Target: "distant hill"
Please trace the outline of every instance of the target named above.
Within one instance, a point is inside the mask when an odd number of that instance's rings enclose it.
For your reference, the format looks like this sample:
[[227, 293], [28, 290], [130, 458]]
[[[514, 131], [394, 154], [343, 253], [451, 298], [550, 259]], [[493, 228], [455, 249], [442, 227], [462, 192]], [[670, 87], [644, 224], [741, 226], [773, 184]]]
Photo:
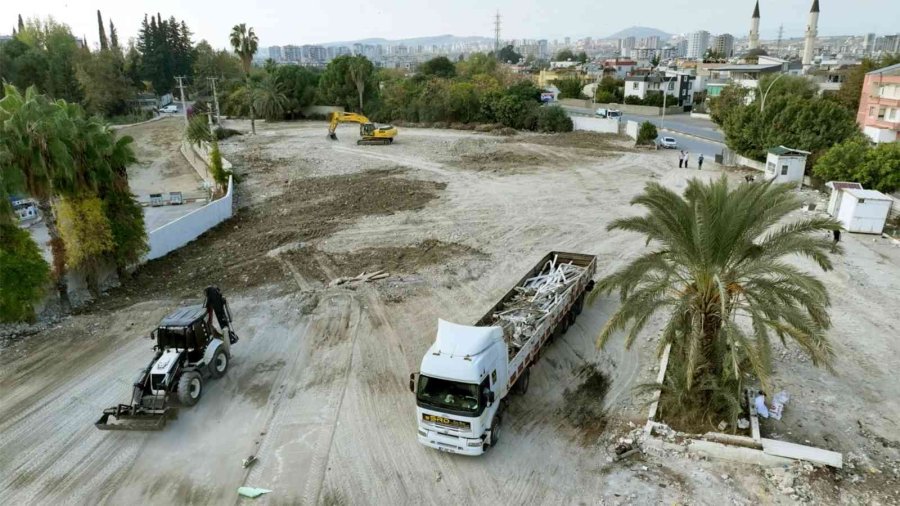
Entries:
[[606, 39], [618, 39], [630, 37], [643, 38], [654, 36], [658, 36], [662, 40], [666, 40], [671, 39], [672, 35], [654, 28], [634, 26], [620, 31], [606, 37]]
[[370, 38], [357, 40], [329, 42], [318, 44], [325, 47], [340, 46], [351, 46], [356, 43], [371, 45], [400, 45], [413, 46], [424, 45], [422, 46], [477, 42], [488, 43], [494, 40], [488, 37], [472, 36], [457, 36], [446, 34], [444, 35], [399, 39]]

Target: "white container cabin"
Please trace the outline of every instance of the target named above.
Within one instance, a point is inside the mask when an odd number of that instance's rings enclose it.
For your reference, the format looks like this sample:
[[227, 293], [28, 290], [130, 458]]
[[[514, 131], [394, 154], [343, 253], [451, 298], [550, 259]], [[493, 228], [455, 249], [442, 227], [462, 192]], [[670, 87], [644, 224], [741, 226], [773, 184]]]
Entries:
[[858, 233], [881, 234], [888, 218], [893, 201], [890, 197], [880, 192], [873, 190], [847, 188], [837, 191], [836, 213], [835, 217], [846, 231]]
[[765, 180], [773, 180], [777, 183], [796, 183], [798, 189], [802, 184], [805, 171], [807, 157], [810, 152], [785, 147], [784, 145], [768, 149], [765, 176]]

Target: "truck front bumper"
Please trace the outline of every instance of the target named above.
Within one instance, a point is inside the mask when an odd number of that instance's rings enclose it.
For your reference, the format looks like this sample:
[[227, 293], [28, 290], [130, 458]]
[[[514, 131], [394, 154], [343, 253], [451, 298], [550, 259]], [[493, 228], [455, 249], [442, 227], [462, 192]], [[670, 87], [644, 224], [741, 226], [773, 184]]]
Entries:
[[441, 451], [471, 456], [477, 456], [484, 453], [484, 445], [481, 439], [473, 439], [465, 438], [444, 434], [418, 427], [418, 442], [424, 445]]

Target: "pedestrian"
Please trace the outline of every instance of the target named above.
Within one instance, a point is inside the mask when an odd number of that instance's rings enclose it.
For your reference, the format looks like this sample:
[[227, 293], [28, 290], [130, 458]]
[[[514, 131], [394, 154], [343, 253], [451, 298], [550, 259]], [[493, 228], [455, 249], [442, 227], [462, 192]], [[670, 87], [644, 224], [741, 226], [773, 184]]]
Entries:
[[838, 243], [840, 242], [841, 234], [841, 233], [840, 229], [834, 229], [833, 232], [833, 245], [831, 251], [834, 252], [836, 251]]
[[759, 417], [765, 418], [769, 418], [769, 411], [766, 405], [766, 394], [760, 390], [754, 400], [755, 408]]
[[682, 168], [684, 161], [684, 157], [685, 155], [684, 150], [681, 150], [679, 154], [679, 168]]
[[703, 160], [704, 162], [704, 157], [702, 153], [698, 155], [698, 170], [702, 170]]
[[688, 168], [689, 164], [689, 152], [685, 152], [684, 155], [684, 168]]

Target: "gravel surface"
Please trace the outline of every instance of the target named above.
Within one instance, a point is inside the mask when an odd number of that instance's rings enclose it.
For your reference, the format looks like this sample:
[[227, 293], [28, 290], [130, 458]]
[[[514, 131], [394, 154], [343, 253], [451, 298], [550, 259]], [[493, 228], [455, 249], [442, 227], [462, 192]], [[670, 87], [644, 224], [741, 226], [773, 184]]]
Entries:
[[[609, 446], [644, 424], [647, 398], [632, 389], [655, 378], [657, 320], [628, 351], [617, 338], [599, 352], [593, 341], [617, 302], [603, 297], [585, 309], [574, 326], [548, 349], [532, 372], [530, 392], [511, 401], [502, 444], [479, 459], [450, 455], [419, 446], [415, 439], [414, 399], [405, 386], [434, 337], [438, 317], [462, 323], [474, 321], [550, 249], [598, 254], [598, 277], [611, 272], [645, 249], [640, 236], [604, 230], [609, 220], [638, 212], [628, 203], [650, 179], [680, 191], [689, 177], [719, 177], [715, 163], [703, 171], [675, 169], [666, 153], [631, 150], [624, 141], [580, 135], [504, 137], [449, 130], [403, 129], [392, 146], [356, 146], [353, 128], [341, 129], [339, 142], [327, 141], [322, 122], [256, 124], [260, 135], [236, 137], [222, 143], [223, 153], [235, 166], [240, 214], [180, 251], [143, 267], [134, 278], [89, 310], [0, 343], [0, 503], [222, 504], [236, 502], [239, 485], [273, 489], [255, 502], [278, 504], [688, 504], [897, 503], [898, 368], [896, 302], [900, 297], [900, 250], [870, 237], [844, 234], [847, 252], [834, 271], [820, 275], [832, 292], [837, 376], [813, 367], [787, 350], [776, 364], [777, 382], [793, 393], [783, 426], [765, 426], [768, 434], [854, 454], [843, 472], [800, 467], [774, 472], [672, 452], [613, 461]], [[135, 372], [151, 358], [150, 341], [144, 338], [166, 312], [200, 294], [207, 283], [217, 283], [228, 297], [240, 337], [227, 377], [206, 382], [203, 398], [158, 433], [108, 433], [92, 427], [103, 408], [126, 401]], [[379, 281], [328, 287], [328, 280], [378, 268], [391, 273]], [[595, 398], [575, 413], [566, 400]], [[240, 461], [251, 454], [259, 461], [245, 470]]]

